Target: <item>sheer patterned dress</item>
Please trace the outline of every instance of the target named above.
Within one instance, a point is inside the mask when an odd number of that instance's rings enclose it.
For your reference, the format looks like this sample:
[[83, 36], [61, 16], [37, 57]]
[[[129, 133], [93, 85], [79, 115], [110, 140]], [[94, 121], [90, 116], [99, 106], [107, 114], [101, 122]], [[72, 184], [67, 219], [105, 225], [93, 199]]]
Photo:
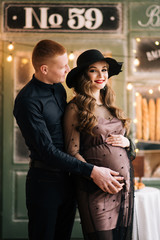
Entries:
[[111, 134], [125, 134], [125, 130], [121, 121], [115, 117], [113, 117], [104, 105], [96, 106], [95, 115], [97, 119], [97, 124], [93, 129], [94, 136], [84, 132], [79, 133], [77, 130], [78, 120], [78, 109], [75, 103], [71, 102], [67, 106], [64, 118], [64, 127], [66, 151], [80, 160], [99, 166], [106, 167], [119, 172], [124, 178], [125, 185], [119, 193], [113, 195], [102, 191], [101, 189], [96, 186], [92, 180], [79, 176], [74, 177], [78, 205], [82, 226], [84, 237], [87, 240], [130, 240], [132, 233], [133, 201], [134, 197], [133, 178], [131, 161], [128, 156], [126, 149], [110, 145], [105, 142], [106, 138]]

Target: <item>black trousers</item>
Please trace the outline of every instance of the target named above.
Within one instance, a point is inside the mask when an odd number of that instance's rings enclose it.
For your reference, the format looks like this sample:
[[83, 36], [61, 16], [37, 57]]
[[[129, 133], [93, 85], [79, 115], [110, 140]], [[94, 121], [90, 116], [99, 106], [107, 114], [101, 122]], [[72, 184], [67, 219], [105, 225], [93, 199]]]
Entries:
[[29, 240], [59, 240], [61, 239], [66, 240], [70, 240], [76, 209], [76, 205], [73, 188], [71, 178], [68, 174], [63, 174], [65, 173], [47, 171], [42, 169], [34, 168], [30, 168], [27, 175], [26, 184], [26, 204], [28, 212], [29, 223], [28, 224], [28, 230]]

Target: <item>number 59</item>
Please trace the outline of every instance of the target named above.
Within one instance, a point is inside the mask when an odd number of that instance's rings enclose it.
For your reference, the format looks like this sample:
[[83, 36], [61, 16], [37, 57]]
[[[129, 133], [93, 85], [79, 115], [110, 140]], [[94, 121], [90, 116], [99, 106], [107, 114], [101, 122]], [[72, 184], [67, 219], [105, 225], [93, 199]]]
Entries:
[[[68, 26], [73, 29], [80, 29], [84, 27], [85, 27], [92, 30], [97, 29], [102, 24], [103, 20], [103, 16], [100, 10], [96, 8], [91, 8], [85, 11], [85, 8], [80, 9], [76, 8], [70, 8], [69, 11], [69, 15]], [[82, 15], [83, 14], [85, 15]]]

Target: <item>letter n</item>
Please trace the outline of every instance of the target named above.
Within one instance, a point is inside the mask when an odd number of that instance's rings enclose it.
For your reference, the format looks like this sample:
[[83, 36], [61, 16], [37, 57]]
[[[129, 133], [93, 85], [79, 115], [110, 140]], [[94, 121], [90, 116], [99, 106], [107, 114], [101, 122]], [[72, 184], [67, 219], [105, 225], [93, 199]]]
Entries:
[[24, 28], [32, 29], [34, 28], [33, 23], [33, 17], [34, 17], [36, 21], [40, 28], [45, 29], [50, 28], [47, 25], [47, 12], [48, 8], [39, 8], [40, 10], [40, 17], [39, 19], [36, 13], [33, 8], [24, 8], [25, 12], [25, 24]]

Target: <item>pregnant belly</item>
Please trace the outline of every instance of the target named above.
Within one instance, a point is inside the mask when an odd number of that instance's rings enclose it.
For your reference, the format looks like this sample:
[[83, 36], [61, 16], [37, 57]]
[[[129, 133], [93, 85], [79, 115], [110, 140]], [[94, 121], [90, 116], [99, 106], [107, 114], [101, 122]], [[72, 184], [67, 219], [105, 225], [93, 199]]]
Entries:
[[120, 175], [126, 176], [128, 179], [127, 174], [129, 171], [130, 166], [129, 165], [129, 160], [125, 149], [118, 147], [114, 147], [109, 145], [103, 144], [101, 145], [95, 146], [90, 148], [83, 153], [83, 157], [85, 158], [87, 162], [98, 166], [105, 167], [109, 168], [120, 173]]

